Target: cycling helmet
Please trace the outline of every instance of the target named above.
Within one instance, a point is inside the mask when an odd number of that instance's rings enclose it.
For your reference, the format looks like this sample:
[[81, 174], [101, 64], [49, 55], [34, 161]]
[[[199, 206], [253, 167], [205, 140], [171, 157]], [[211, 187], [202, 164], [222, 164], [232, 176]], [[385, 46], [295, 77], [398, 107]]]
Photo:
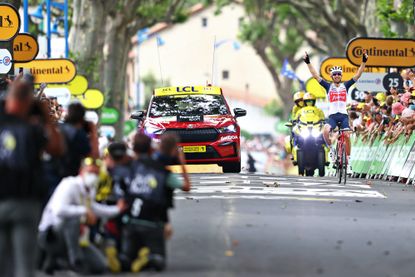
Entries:
[[340, 72], [338, 73], [342, 74], [342, 67], [338, 66], [333, 66], [330, 70], [330, 75], [331, 75], [335, 72]]
[[303, 98], [305, 105], [306, 106], [315, 106], [316, 101], [316, 97], [312, 94], [310, 93], [306, 93]]
[[303, 101], [304, 93], [304, 91], [299, 91], [295, 93], [293, 97], [293, 100], [298, 107], [299, 102], [302, 101]]

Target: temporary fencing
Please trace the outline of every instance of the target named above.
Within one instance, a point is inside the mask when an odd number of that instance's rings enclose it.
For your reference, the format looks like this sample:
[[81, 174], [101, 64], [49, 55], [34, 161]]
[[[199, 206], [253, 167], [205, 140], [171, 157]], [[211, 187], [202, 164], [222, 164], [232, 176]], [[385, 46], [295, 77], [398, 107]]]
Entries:
[[413, 134], [409, 137], [405, 137], [404, 135], [400, 135], [397, 140], [392, 143], [388, 143], [383, 136], [379, 136], [372, 142], [366, 140], [364, 142], [360, 136], [352, 136], [351, 139], [352, 146], [351, 157], [352, 176], [362, 178], [373, 179], [393, 180], [400, 181], [404, 180], [407, 184], [415, 182], [415, 134]]

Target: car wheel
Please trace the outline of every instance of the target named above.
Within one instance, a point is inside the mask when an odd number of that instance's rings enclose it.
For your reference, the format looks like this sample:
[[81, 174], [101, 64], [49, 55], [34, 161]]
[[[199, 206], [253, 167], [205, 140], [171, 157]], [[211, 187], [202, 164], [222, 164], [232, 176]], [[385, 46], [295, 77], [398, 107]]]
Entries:
[[241, 162], [235, 162], [233, 163], [226, 163], [222, 165], [223, 173], [240, 173], [241, 169]]

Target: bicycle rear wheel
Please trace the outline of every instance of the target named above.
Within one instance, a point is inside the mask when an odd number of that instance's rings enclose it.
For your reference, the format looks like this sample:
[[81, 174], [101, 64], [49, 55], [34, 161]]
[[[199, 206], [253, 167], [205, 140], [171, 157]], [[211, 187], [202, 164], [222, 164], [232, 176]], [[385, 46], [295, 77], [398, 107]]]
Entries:
[[342, 151], [342, 169], [344, 177], [344, 184], [346, 184], [347, 176], [347, 161], [348, 163], [347, 159], [345, 147], [341, 147], [343, 148]]

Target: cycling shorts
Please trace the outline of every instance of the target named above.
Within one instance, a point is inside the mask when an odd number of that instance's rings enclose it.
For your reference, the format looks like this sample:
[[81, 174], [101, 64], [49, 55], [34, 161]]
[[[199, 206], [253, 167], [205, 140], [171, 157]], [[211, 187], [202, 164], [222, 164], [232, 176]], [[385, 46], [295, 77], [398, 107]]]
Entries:
[[350, 129], [349, 124], [349, 118], [347, 114], [337, 113], [330, 115], [327, 121], [331, 128], [331, 130], [335, 129], [339, 124], [340, 126], [340, 128], [343, 129]]

